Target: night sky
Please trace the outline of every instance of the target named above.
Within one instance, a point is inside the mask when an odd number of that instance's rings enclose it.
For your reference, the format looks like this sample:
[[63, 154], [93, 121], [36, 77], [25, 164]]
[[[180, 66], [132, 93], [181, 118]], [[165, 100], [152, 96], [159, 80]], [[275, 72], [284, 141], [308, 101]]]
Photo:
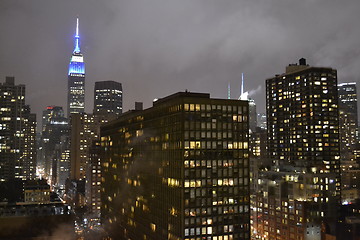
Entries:
[[339, 1], [335, 0], [257, 0], [253, 1], [239, 0], [82, 0], [0, 0], [0, 82], [5, 82], [5, 76], [15, 76], [16, 83], [26, 84], [26, 100], [40, 120], [41, 111], [48, 105], [58, 105], [66, 108], [67, 100], [67, 69], [74, 46], [76, 16], [80, 17], [80, 29], [81, 47], [86, 65], [86, 112], [92, 112], [94, 81], [112, 80], [122, 82], [124, 93], [124, 110], [133, 109], [135, 101], [143, 101], [145, 107], [150, 107], [154, 98], [160, 98], [179, 91], [209, 92], [213, 98], [227, 98], [227, 86], [230, 81], [232, 98], [238, 98], [240, 90], [241, 72], [245, 77], [245, 88], [258, 105], [258, 112], [265, 112], [265, 79], [284, 72], [285, 66], [291, 63], [297, 63], [299, 58], [304, 57], [310, 65], [338, 68], [338, 82], [359, 82], [360, 56], [360, 0]]

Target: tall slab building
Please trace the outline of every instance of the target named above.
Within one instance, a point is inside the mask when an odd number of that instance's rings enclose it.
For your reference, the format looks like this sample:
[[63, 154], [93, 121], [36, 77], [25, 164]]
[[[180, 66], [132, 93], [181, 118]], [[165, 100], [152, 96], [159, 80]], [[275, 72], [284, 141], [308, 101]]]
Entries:
[[68, 73], [68, 105], [67, 112], [68, 116], [73, 113], [83, 113], [85, 108], [85, 67], [83, 55], [80, 50], [79, 22], [79, 19], [77, 18], [76, 32], [75, 39], [75, 47], [70, 61]]
[[268, 143], [270, 157], [279, 164], [284, 164], [311, 168], [314, 173], [339, 173], [339, 127], [338, 104], [337, 81], [337, 71], [331, 68], [311, 67], [305, 63], [305, 59], [301, 59], [299, 65], [292, 65], [288, 66], [285, 73], [266, 80], [266, 100]]
[[15, 81], [14, 77], [6, 77], [5, 83], [0, 83], [0, 156], [0, 181], [4, 181], [16, 178], [27, 179], [35, 178], [36, 168], [36, 115], [31, 112], [29, 106], [25, 104], [25, 85], [15, 85]]
[[249, 123], [249, 106], [247, 101], [216, 99], [210, 98], [209, 94], [182, 92], [157, 100], [152, 107], [144, 110], [134, 110], [123, 114], [117, 119], [101, 127], [101, 142], [104, 153], [102, 160], [102, 177], [101, 190], [103, 223], [108, 229], [114, 239], [142, 239], [153, 240], [168, 239], [173, 240], [212, 239], [223, 240], [240, 239], [245, 240], [250, 239], [249, 192], [249, 154], [248, 145]]
[[[259, 192], [256, 204], [258, 225], [255, 230], [261, 236], [266, 236], [270, 239], [320, 239], [323, 234], [335, 234], [335, 226], [338, 214], [337, 210], [340, 203], [340, 155], [337, 74], [335, 69], [324, 67], [314, 67], [307, 65], [305, 59], [300, 59], [299, 64], [291, 64], [286, 68], [286, 72], [266, 80], [267, 137], [268, 135], [267, 147], [269, 159], [273, 161], [273, 166], [270, 171], [259, 174], [259, 183], [269, 180], [274, 183], [274, 188]], [[284, 214], [293, 211], [293, 207], [296, 202], [302, 203], [306, 202], [307, 209], [301, 218]], [[271, 217], [282, 216], [281, 222], [277, 222], [276, 218]], [[276, 183], [281, 190], [276, 195]], [[301, 236], [295, 236], [294, 231], [301, 234]], [[268, 211], [275, 208], [276, 211]]]

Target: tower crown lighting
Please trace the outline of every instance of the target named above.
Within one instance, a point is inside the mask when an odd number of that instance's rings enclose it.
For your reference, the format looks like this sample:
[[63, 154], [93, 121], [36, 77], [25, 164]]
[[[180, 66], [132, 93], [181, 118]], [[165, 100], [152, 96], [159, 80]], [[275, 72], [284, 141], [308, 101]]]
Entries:
[[72, 55], [71, 58], [69, 66], [69, 70], [68, 75], [75, 74], [85, 74], [85, 66], [83, 56], [80, 49], [80, 45], [79, 26], [79, 18], [77, 17], [76, 29], [75, 40], [75, 47]]
[[80, 47], [79, 24], [79, 18], [77, 18], [76, 23], [75, 43], [75, 47], [72, 53], [69, 65], [68, 74], [68, 116], [73, 113], [83, 113], [85, 105], [85, 65], [83, 55], [81, 52]]
[[76, 33], [75, 38], [75, 46], [74, 53], [80, 53], [80, 43], [79, 28], [79, 18], [77, 17]]

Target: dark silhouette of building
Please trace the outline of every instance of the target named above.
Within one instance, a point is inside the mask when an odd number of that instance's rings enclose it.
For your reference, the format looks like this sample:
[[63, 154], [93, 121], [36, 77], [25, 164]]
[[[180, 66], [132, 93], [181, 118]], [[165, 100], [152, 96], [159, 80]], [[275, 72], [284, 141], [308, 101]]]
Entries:
[[14, 179], [4, 182], [0, 182], [0, 239], [15, 240], [28, 240], [32, 239], [54, 237], [64, 239], [75, 239], [74, 222], [74, 215], [68, 206], [61, 201], [56, 193], [50, 192], [50, 187], [44, 179], [40, 180], [28, 180]]
[[102, 81], [98, 82], [95, 82], [94, 95], [94, 109], [93, 113], [96, 114], [114, 114], [118, 115], [122, 113], [122, 84], [118, 82], [112, 81]]
[[55, 151], [57, 147], [61, 142], [62, 136], [68, 135], [68, 121], [66, 117], [65, 119], [63, 108], [59, 106], [49, 106], [43, 111], [42, 124], [41, 144], [42, 150], [42, 161], [38, 165], [44, 169], [43, 176], [44, 177], [52, 181], [53, 185], [56, 183], [57, 173], [57, 159]]
[[98, 221], [100, 220], [101, 196], [100, 197], [101, 185], [101, 176], [102, 178], [101, 169], [101, 152], [100, 139], [96, 141], [93, 141], [90, 150], [89, 164], [88, 164], [86, 176], [87, 176], [86, 185], [86, 194], [85, 194], [90, 216]]
[[339, 131], [340, 135], [340, 145], [341, 167], [342, 172], [341, 176], [342, 192], [342, 202], [350, 202], [360, 197], [359, 193], [360, 181], [360, 170], [359, 163], [356, 158], [357, 152], [359, 150], [358, 127], [357, 95], [356, 86], [356, 82], [352, 83], [344, 83], [338, 84], [339, 104], [339, 117], [340, 127]]
[[360, 239], [360, 200], [358, 199], [351, 204], [347, 204], [342, 206], [341, 207], [340, 215], [337, 228], [338, 230], [337, 237], [336, 239], [358, 240]]
[[70, 61], [68, 75], [68, 106], [67, 113], [69, 117], [73, 113], [83, 113], [85, 108], [85, 65], [83, 55], [80, 50], [79, 22], [79, 20], [77, 17], [77, 22], [75, 40], [75, 47]]
[[115, 239], [240, 239], [250, 239], [249, 196], [249, 160], [248, 139], [249, 127], [248, 118], [249, 110], [248, 101], [212, 99], [209, 94], [180, 92], [153, 102], [153, 107], [143, 110], [133, 110], [123, 114], [118, 119], [101, 126], [101, 143], [104, 152], [102, 158], [102, 213], [103, 223]]
[[135, 110], [143, 110], [143, 102], [135, 102]]
[[257, 116], [257, 124], [258, 124], [257, 126], [263, 129], [267, 129], [266, 122], [266, 114], [264, 113], [258, 113]]
[[249, 99], [249, 126], [250, 132], [254, 132], [256, 131], [257, 123], [257, 117], [256, 104], [254, 100], [253, 99]]
[[0, 150], [0, 181], [3, 181], [15, 178], [27, 179], [31, 179], [35, 177], [36, 169], [36, 114], [31, 113], [29, 105], [25, 105], [25, 85], [15, 85], [15, 81], [14, 77], [6, 77], [6, 82], [0, 84]]
[[357, 93], [356, 83], [354, 82], [352, 83], [344, 83], [338, 84], [339, 106], [339, 110], [341, 125], [340, 123], [341, 150], [347, 150], [351, 152], [355, 149], [355, 147], [358, 142], [358, 128]]

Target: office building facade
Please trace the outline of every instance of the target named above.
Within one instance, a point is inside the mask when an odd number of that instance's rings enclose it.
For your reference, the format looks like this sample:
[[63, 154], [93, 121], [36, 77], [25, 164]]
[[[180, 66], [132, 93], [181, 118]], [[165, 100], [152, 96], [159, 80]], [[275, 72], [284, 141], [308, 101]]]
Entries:
[[250, 239], [249, 230], [249, 160], [248, 141], [249, 125], [248, 121], [249, 107], [247, 101], [212, 99], [209, 94], [182, 92], [157, 100], [151, 108], [143, 110], [134, 110], [123, 114], [116, 120], [101, 127], [101, 141], [103, 152], [101, 193], [103, 222], [115, 239], [216, 239]]

